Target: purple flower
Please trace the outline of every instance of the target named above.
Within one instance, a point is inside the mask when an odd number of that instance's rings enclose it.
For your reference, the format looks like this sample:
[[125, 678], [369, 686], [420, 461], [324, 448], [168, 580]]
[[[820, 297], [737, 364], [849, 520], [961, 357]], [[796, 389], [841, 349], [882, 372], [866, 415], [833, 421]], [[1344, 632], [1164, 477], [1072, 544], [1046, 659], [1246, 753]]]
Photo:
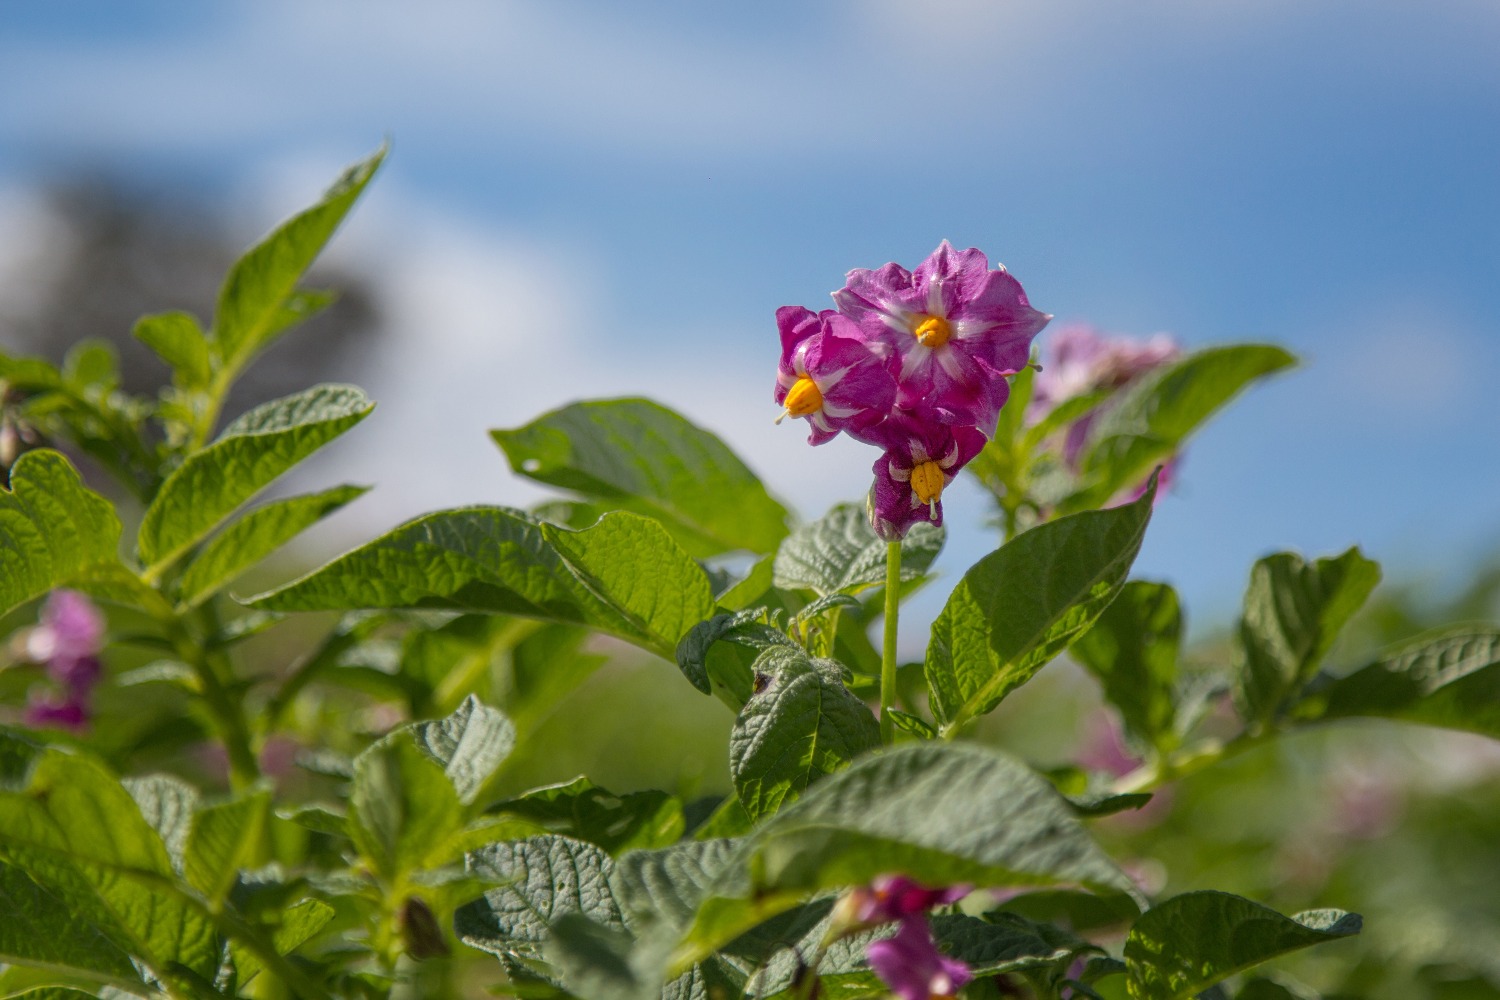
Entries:
[[869, 887], [859, 887], [851, 891], [842, 905], [846, 907], [845, 918], [855, 926], [873, 926], [925, 912], [936, 906], [954, 903], [972, 891], [969, 885], [961, 885], [938, 889], [926, 887], [902, 875], [884, 875], [875, 879]]
[[89, 714], [89, 696], [101, 673], [98, 655], [102, 648], [105, 625], [104, 617], [86, 596], [72, 590], [57, 590], [50, 595], [40, 614], [40, 624], [27, 634], [24, 647], [28, 658], [45, 664], [49, 677], [62, 690], [46, 693], [31, 693], [25, 717], [28, 725], [61, 727], [79, 731], [86, 726]]
[[[1182, 353], [1179, 346], [1169, 335], [1157, 334], [1146, 340], [1106, 336], [1088, 325], [1076, 324], [1061, 329], [1050, 339], [1043, 359], [1044, 365], [1036, 377], [1026, 416], [1027, 424], [1035, 424], [1063, 402], [1082, 395], [1121, 388], [1140, 376], [1177, 358]], [[1103, 402], [1069, 425], [1063, 441], [1064, 459], [1071, 465], [1076, 465], [1096, 417], [1107, 404]]]
[[1007, 378], [1028, 364], [1031, 341], [1052, 317], [1033, 309], [1019, 283], [1001, 267], [990, 270], [986, 256], [976, 248], [956, 252], [946, 240], [913, 273], [892, 262], [877, 270], [855, 269], [847, 274], [845, 287], [832, 295], [839, 309], [898, 362], [898, 407], [930, 406], [942, 422], [975, 426], [988, 436], [1008, 395]]
[[870, 965], [883, 982], [896, 994], [906, 1000], [930, 1000], [935, 997], [953, 997], [961, 987], [973, 979], [973, 972], [962, 962], [944, 955], [936, 948], [925, 915], [915, 914], [902, 919], [897, 933], [892, 937], [874, 942], [868, 946], [866, 955]]
[[818, 314], [799, 306], [785, 306], [776, 311], [782, 346], [774, 399], [785, 408], [777, 422], [787, 416], [807, 418], [810, 426], [809, 444], [821, 444], [843, 430], [857, 437], [885, 418], [895, 402], [896, 383], [881, 352], [874, 350], [854, 323], [830, 309]]
[[26, 651], [29, 658], [37, 662], [56, 663], [95, 657], [101, 649], [104, 630], [104, 617], [87, 597], [75, 591], [60, 588], [49, 596], [40, 614], [40, 625], [30, 631], [26, 641]]
[[33, 694], [29, 697], [24, 716], [25, 725], [34, 728], [62, 728], [77, 732], [86, 729], [90, 715], [85, 695], [69, 692], [60, 696], [52, 693]]
[[943, 518], [941, 502], [942, 491], [953, 479], [961, 468], [983, 449], [987, 439], [973, 426], [942, 424], [929, 414], [898, 410], [873, 432], [886, 449], [873, 466], [875, 477], [868, 504], [871, 523], [878, 535], [889, 542], [903, 538], [913, 525], [924, 520], [940, 526]]

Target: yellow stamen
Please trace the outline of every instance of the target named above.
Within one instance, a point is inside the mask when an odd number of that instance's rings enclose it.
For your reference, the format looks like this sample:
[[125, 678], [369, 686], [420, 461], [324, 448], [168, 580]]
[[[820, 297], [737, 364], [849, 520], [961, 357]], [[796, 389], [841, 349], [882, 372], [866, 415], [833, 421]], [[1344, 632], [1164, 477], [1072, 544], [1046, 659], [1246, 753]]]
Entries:
[[932, 348], [942, 347], [950, 338], [952, 331], [951, 326], [946, 318], [930, 315], [926, 315], [913, 329], [913, 333], [918, 342], [927, 347]]
[[911, 471], [910, 484], [919, 501], [929, 506], [932, 519], [936, 520], [936, 508], [945, 484], [945, 474], [941, 466], [936, 461], [926, 461], [915, 466]]
[[818, 411], [823, 406], [823, 396], [815, 383], [809, 376], [801, 376], [788, 392], [784, 400], [784, 413], [775, 421], [779, 423], [785, 416], [798, 417], [807, 416]]

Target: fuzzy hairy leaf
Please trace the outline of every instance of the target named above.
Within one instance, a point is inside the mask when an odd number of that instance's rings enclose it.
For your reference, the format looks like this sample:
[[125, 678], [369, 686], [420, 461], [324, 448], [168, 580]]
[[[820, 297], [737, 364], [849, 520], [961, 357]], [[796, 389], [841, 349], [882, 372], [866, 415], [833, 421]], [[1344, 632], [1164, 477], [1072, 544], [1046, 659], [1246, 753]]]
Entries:
[[855, 757], [880, 745], [880, 726], [868, 706], [851, 694], [837, 678], [816, 666], [802, 650], [775, 646], [756, 659], [757, 688], [737, 718], [730, 735], [730, 769], [739, 800], [754, 821], [775, 812], [802, 794], [813, 782], [848, 765]]
[[979, 886], [1036, 885], [1066, 882], [1130, 892], [1130, 882], [1093, 841], [1052, 786], [1019, 761], [978, 746], [932, 742], [899, 747], [858, 760], [850, 767], [820, 780], [797, 800], [749, 834], [736, 856], [710, 888], [678, 955], [681, 960], [704, 955], [767, 917], [788, 909], [812, 892], [866, 883], [895, 870], [931, 885], [968, 884]]
[[651, 789], [617, 796], [581, 776], [568, 782], [535, 789], [491, 808], [491, 812], [523, 819], [560, 834], [599, 845], [612, 855], [629, 849], [658, 847], [675, 842], [681, 835], [685, 825], [680, 801], [664, 792]]
[[211, 445], [191, 455], [166, 480], [144, 515], [137, 542], [142, 560], [149, 567], [165, 566], [203, 538], [247, 500], [313, 452], [349, 429], [369, 414], [375, 405], [356, 386], [323, 385], [259, 406], [232, 422]]
[[1478, 733], [1500, 739], [1500, 629], [1488, 626], [1461, 626], [1419, 638], [1359, 670], [1331, 682], [1326, 688], [1305, 698], [1297, 707], [1298, 717], [1326, 719], [1362, 716], [1383, 717]]
[[294, 288], [376, 172], [387, 152], [384, 146], [367, 159], [348, 168], [316, 204], [281, 224], [233, 265], [219, 293], [209, 344], [219, 366], [235, 372], [290, 325], [326, 304], [326, 297], [317, 293], [298, 295]]
[[1296, 359], [1284, 349], [1270, 345], [1246, 344], [1210, 348], [1192, 353], [1136, 379], [1109, 403], [1090, 431], [1088, 446], [1082, 457], [1082, 471], [1092, 486], [1067, 506], [1069, 511], [1106, 502], [1111, 497], [1146, 478], [1152, 467], [1168, 458], [1191, 433], [1251, 382], [1294, 365]]
[[441, 720], [414, 723], [410, 728], [417, 745], [441, 765], [463, 805], [472, 804], [484, 785], [513, 750], [516, 740], [516, 728], [502, 712], [484, 705], [471, 694], [452, 714]]
[[185, 874], [188, 882], [216, 904], [223, 900], [233, 886], [240, 869], [249, 867], [266, 833], [266, 819], [270, 810], [271, 797], [268, 791], [263, 790], [228, 801], [200, 808], [193, 817], [185, 854]]
[[1313, 677], [1340, 630], [1367, 599], [1380, 579], [1379, 565], [1365, 558], [1356, 547], [1336, 557], [1322, 558], [1310, 563], [1294, 553], [1280, 553], [1261, 559], [1253, 567], [1238, 631], [1236, 699], [1246, 718], [1261, 722], [1271, 719], [1296, 692]]
[[0, 615], [57, 587], [71, 587], [103, 598], [155, 609], [162, 603], [120, 561], [117, 552], [122, 525], [110, 502], [84, 486], [78, 473], [62, 454], [48, 449], [39, 449], [22, 454], [10, 471], [10, 491], [0, 491]]
[[[285, 586], [247, 602], [261, 609], [287, 611], [422, 608], [506, 613], [592, 627], [611, 633], [670, 659], [679, 635], [671, 635], [685, 622], [707, 616], [713, 605], [706, 574], [661, 528], [648, 519], [629, 513], [612, 513], [591, 528], [575, 533], [551, 526], [540, 526], [522, 512], [496, 507], [472, 507], [435, 513], [413, 520]], [[549, 536], [565, 547], [566, 551], [548, 541]]]
[[1084, 512], [1044, 523], [1023, 533], [975, 564], [963, 577], [934, 624], [925, 666], [933, 712], [949, 730], [993, 709], [1010, 691], [1024, 683], [1095, 621], [1122, 588], [1150, 520], [1155, 493], [1155, 478], [1139, 500], [1113, 509]]
[[[124, 936], [113, 920], [104, 915], [78, 909], [68, 892], [38, 881], [21, 868], [0, 860], [0, 911], [6, 915], [0, 922], [0, 964], [51, 970], [65, 970], [66, 974], [99, 984], [112, 984], [139, 987], [144, 985], [127, 952], [115, 939]], [[38, 986], [54, 984], [31, 980]], [[9, 992], [0, 987], [0, 996]]]
[[197, 319], [186, 312], [174, 311], [141, 317], [132, 328], [133, 335], [148, 347], [173, 369], [175, 381], [180, 385], [191, 387], [207, 386], [212, 376], [208, 340]]
[[769, 495], [754, 474], [716, 436], [661, 405], [644, 399], [618, 399], [576, 403], [546, 414], [521, 428], [491, 431], [515, 473], [580, 494], [607, 507], [634, 511], [660, 520], [692, 555], [702, 557], [738, 549], [759, 553], [772, 553], [787, 533], [785, 509]]
[[90, 758], [62, 751], [36, 748], [0, 732], [1, 751], [17, 778], [0, 788], [0, 860], [22, 871], [79, 920], [88, 922], [123, 951], [145, 964], [157, 976], [170, 978], [173, 965], [180, 965], [195, 975], [211, 979], [220, 959], [215, 928], [200, 906], [173, 885], [174, 868], [164, 844], [123, 785]]
[[[853, 594], [885, 583], [887, 543], [876, 535], [862, 504], [839, 504], [819, 519], [794, 529], [777, 550], [773, 566], [775, 586], [785, 589], [810, 589], [821, 595], [840, 593]], [[945, 529], [923, 522], [915, 525], [902, 542], [901, 580], [912, 580], [925, 573], [941, 549], [945, 539]]]
[[610, 884], [614, 863], [600, 846], [549, 834], [516, 841], [490, 844], [466, 855], [466, 870], [474, 877], [498, 884], [479, 898], [456, 909], [454, 920], [455, 932], [464, 943], [504, 958], [536, 959], [553, 923], [565, 914], [579, 914], [610, 928], [623, 928], [621, 912]]
[[184, 605], [195, 606], [304, 530], [366, 493], [370, 487], [345, 485], [316, 493], [291, 497], [264, 504], [234, 521], [205, 545], [186, 567], [178, 584], [179, 598]]
[[377, 741], [356, 758], [348, 818], [350, 835], [360, 852], [380, 874], [391, 877], [450, 860], [444, 850], [463, 826], [465, 810], [441, 763], [420, 745], [412, 727], [404, 727]]
[[1183, 894], [1159, 904], [1136, 920], [1124, 947], [1130, 995], [1137, 1000], [1175, 1000], [1192, 996], [1231, 975], [1285, 953], [1358, 933], [1362, 923], [1359, 915], [1337, 910], [1315, 910], [1289, 917], [1249, 900], [1222, 892], [1206, 891]]
[[1178, 652], [1182, 629], [1182, 617], [1176, 593], [1170, 585], [1130, 580], [1089, 629], [1071, 645], [1069, 653], [1100, 680], [1109, 701], [1119, 709], [1130, 732], [1161, 749], [1170, 749], [1176, 713], [1174, 693], [1178, 674]]

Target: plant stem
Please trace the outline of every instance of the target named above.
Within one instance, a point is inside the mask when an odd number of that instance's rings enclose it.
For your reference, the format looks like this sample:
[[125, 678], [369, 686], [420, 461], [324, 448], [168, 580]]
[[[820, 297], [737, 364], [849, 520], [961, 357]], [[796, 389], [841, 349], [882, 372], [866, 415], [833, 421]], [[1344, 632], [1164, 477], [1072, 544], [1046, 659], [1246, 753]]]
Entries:
[[896, 679], [896, 654], [899, 602], [901, 555], [901, 544], [899, 540], [888, 542], [885, 593], [884, 624], [880, 697], [880, 723], [882, 742], [888, 744], [894, 742], [894, 719], [890, 711], [895, 699]]

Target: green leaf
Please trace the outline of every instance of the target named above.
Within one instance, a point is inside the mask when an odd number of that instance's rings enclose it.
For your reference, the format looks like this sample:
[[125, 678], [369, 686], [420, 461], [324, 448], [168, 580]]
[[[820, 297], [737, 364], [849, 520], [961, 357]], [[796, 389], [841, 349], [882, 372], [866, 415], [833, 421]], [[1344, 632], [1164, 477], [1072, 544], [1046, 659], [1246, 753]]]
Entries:
[[1250, 900], [1222, 892], [1204, 891], [1177, 896], [1152, 908], [1135, 923], [1125, 943], [1124, 956], [1129, 972], [1129, 994], [1137, 1000], [1175, 1000], [1191, 996], [1229, 976], [1287, 952], [1353, 935], [1361, 929], [1361, 917], [1338, 910], [1314, 910], [1289, 918]]
[[[580, 533], [536, 524], [520, 512], [496, 507], [476, 507], [435, 513], [410, 522], [278, 590], [252, 598], [248, 603], [258, 608], [285, 611], [417, 608], [496, 612], [584, 625], [616, 635], [669, 658], [677, 641], [666, 637], [683, 622], [705, 616], [713, 607], [706, 576], [660, 527], [637, 515], [616, 513]], [[651, 574], [638, 572], [641, 564], [653, 567]], [[567, 550], [549, 543], [548, 535]]]
[[181, 385], [194, 388], [206, 387], [212, 379], [208, 340], [197, 319], [186, 312], [174, 311], [141, 317], [136, 323], [131, 332], [173, 369], [175, 380]]
[[716, 881], [736, 862], [740, 844], [731, 840], [685, 841], [660, 849], [629, 852], [620, 858], [610, 876], [613, 896], [618, 901], [625, 924], [640, 933], [658, 925], [677, 929], [687, 926]]
[[71, 587], [104, 599], [137, 605], [152, 611], [166, 611], [160, 600], [122, 565], [117, 554], [121, 524], [109, 501], [87, 489], [68, 460], [55, 450], [39, 449], [22, 454], [10, 471], [10, 491], [0, 491], [0, 615], [59, 587]]
[[450, 838], [458, 834], [464, 823], [464, 808], [442, 765], [420, 745], [411, 727], [405, 727], [377, 741], [356, 758], [349, 813], [349, 833], [360, 852], [383, 876], [393, 877], [447, 860], [443, 855]]
[[143, 818], [160, 836], [171, 860], [174, 871], [181, 875], [185, 870], [188, 839], [199, 800], [197, 789], [182, 780], [168, 775], [151, 775], [138, 778], [125, 778], [121, 782], [140, 808]]
[[1253, 568], [1238, 632], [1235, 698], [1248, 721], [1263, 723], [1269, 721], [1297, 691], [1313, 677], [1340, 630], [1365, 601], [1380, 579], [1379, 565], [1365, 558], [1355, 547], [1337, 557], [1319, 559], [1310, 564], [1294, 553], [1279, 553], [1260, 560]]
[[1175, 697], [1182, 618], [1176, 593], [1169, 585], [1139, 581], [1127, 582], [1113, 602], [1106, 607], [1091, 629], [1073, 642], [1069, 653], [1102, 682], [1107, 699], [1119, 709], [1130, 733], [1165, 752], [1175, 743]]
[[963, 577], [934, 624], [925, 666], [934, 714], [949, 732], [994, 708], [1010, 691], [1029, 680], [1037, 671], [1091, 626], [1122, 588], [1150, 520], [1155, 493], [1155, 478], [1139, 500], [1113, 509], [1085, 512], [1047, 522], [1025, 532], [975, 564]]
[[206, 536], [243, 503], [303, 459], [369, 415], [374, 405], [356, 386], [320, 385], [301, 393], [261, 405], [232, 422], [210, 446], [189, 456], [166, 480], [145, 513], [137, 542], [143, 563], [158, 571]]
[[346, 485], [316, 493], [300, 495], [271, 502], [252, 510], [233, 522], [206, 544], [188, 564], [177, 586], [181, 603], [188, 607], [196, 606], [238, 575], [251, 567], [304, 530], [367, 492], [370, 487]]
[[[871, 527], [863, 505], [840, 504], [816, 521], [797, 527], [782, 543], [775, 556], [774, 585], [784, 589], [810, 589], [821, 595], [840, 593], [853, 594], [885, 583], [888, 544], [877, 536]], [[940, 551], [945, 539], [944, 529], [922, 521], [913, 528], [902, 542], [901, 580], [912, 580], [924, 574]]]
[[730, 735], [729, 753], [731, 774], [740, 802], [754, 821], [778, 811], [784, 804], [799, 797], [813, 782], [848, 765], [858, 755], [881, 745], [879, 724], [868, 707], [847, 691], [835, 672], [819, 667], [802, 650], [777, 647], [766, 650], [756, 661], [757, 689], [739, 714]]
[[1500, 630], [1490, 626], [1459, 626], [1419, 638], [1359, 670], [1330, 682], [1326, 688], [1304, 697], [1295, 709], [1298, 718], [1327, 719], [1363, 716], [1383, 717], [1500, 737]]
[[491, 431], [515, 472], [620, 509], [635, 511], [661, 520], [692, 556], [703, 557], [740, 548], [757, 553], [771, 553], [787, 533], [785, 509], [770, 496], [756, 477], [718, 438], [665, 407], [641, 398], [576, 403], [552, 412], [518, 429]]
[[[318, 934], [334, 918], [335, 910], [327, 904], [315, 899], [304, 899], [280, 912], [280, 921], [272, 936], [272, 946], [277, 953], [283, 955], [289, 954]], [[262, 970], [263, 964], [259, 957], [237, 941], [232, 941], [230, 947], [241, 988]]]
[[576, 532], [543, 524], [542, 534], [559, 552], [589, 589], [648, 640], [648, 647], [670, 659], [681, 637], [714, 609], [712, 590], [705, 572], [671, 538], [661, 524], [649, 518], [623, 513], [606, 515], [593, 527]]
[[616, 928], [603, 925], [578, 913], [568, 912], [559, 917], [546, 941], [545, 958], [558, 971], [560, 980], [571, 995], [596, 1000], [650, 1000], [659, 995], [643, 978], [637, 969], [638, 959], [632, 953], [634, 942], [628, 934]]
[[187, 880], [215, 905], [221, 903], [234, 885], [240, 869], [249, 866], [263, 842], [270, 805], [270, 792], [261, 790], [237, 799], [200, 808], [193, 817], [185, 857], [185, 872]]
[[979, 887], [1068, 883], [1129, 892], [1132, 884], [1096, 845], [1051, 785], [1019, 761], [978, 746], [936, 742], [902, 746], [865, 758], [813, 785], [804, 795], [749, 834], [733, 865], [714, 881], [677, 958], [682, 964], [708, 953], [761, 920], [791, 907], [812, 892], [868, 883], [881, 874], [899, 871], [930, 885], [972, 884]]
[[920, 717], [895, 709], [889, 709], [896, 728], [904, 732], [923, 740], [937, 739], [939, 732]]
[[793, 640], [763, 620], [767, 615], [766, 608], [753, 608], [731, 613], [718, 614], [692, 627], [676, 648], [675, 659], [684, 676], [701, 692], [718, 696], [737, 713], [749, 699], [753, 685], [752, 656], [724, 655], [713, 647], [722, 640], [741, 648], [762, 651], [775, 647], [798, 648]]
[[663, 791], [649, 790], [617, 795], [597, 786], [581, 775], [571, 781], [535, 789], [491, 808], [489, 812], [525, 819], [555, 833], [596, 844], [612, 855], [631, 849], [660, 847], [674, 842], [683, 834], [684, 824], [681, 801]]
[[1168, 458], [1193, 431], [1251, 382], [1295, 364], [1295, 358], [1283, 349], [1268, 345], [1246, 344], [1211, 348], [1195, 352], [1133, 380], [1102, 412], [1090, 430], [1088, 446], [1081, 459], [1083, 476], [1093, 480], [1092, 488], [1069, 505], [1070, 510], [1096, 505], [1146, 478], [1152, 467]]
[[542, 944], [547, 940], [550, 926], [565, 914], [578, 914], [609, 927], [623, 928], [621, 912], [610, 884], [614, 863], [599, 846], [559, 836], [539, 836], [520, 841], [495, 843], [469, 853], [465, 860], [469, 874], [499, 884], [480, 898], [458, 908], [454, 918], [455, 931], [462, 942], [503, 958], [539, 959]]
[[515, 747], [516, 730], [504, 714], [479, 702], [476, 696], [470, 695], [452, 714], [443, 720], [415, 723], [410, 728], [417, 745], [441, 765], [463, 805], [472, 804], [483, 787]]
[[[0, 922], [0, 963], [68, 973], [92, 979], [95, 983], [139, 987], [143, 984], [127, 953], [114, 938], [121, 933], [110, 919], [91, 918], [88, 912], [76, 909], [68, 895], [40, 882], [20, 868], [0, 860], [0, 911], [6, 915]], [[35, 982], [35, 986], [62, 985], [56, 982]], [[1, 988], [0, 995], [11, 995]]]
[[295, 287], [375, 173], [387, 153], [384, 146], [369, 158], [348, 168], [317, 204], [284, 222], [233, 265], [219, 294], [210, 344], [219, 367], [236, 372], [290, 324], [315, 309], [323, 298], [316, 292], [309, 299], [294, 295]]
[[0, 758], [7, 758], [15, 778], [0, 789], [0, 860], [25, 871], [30, 879], [46, 887], [69, 912], [95, 925], [122, 949], [145, 964], [159, 978], [173, 979], [175, 964], [198, 976], [211, 980], [220, 960], [215, 928], [199, 905], [175, 886], [173, 865], [164, 845], [127, 790], [92, 759], [58, 750], [41, 750], [0, 731]]

